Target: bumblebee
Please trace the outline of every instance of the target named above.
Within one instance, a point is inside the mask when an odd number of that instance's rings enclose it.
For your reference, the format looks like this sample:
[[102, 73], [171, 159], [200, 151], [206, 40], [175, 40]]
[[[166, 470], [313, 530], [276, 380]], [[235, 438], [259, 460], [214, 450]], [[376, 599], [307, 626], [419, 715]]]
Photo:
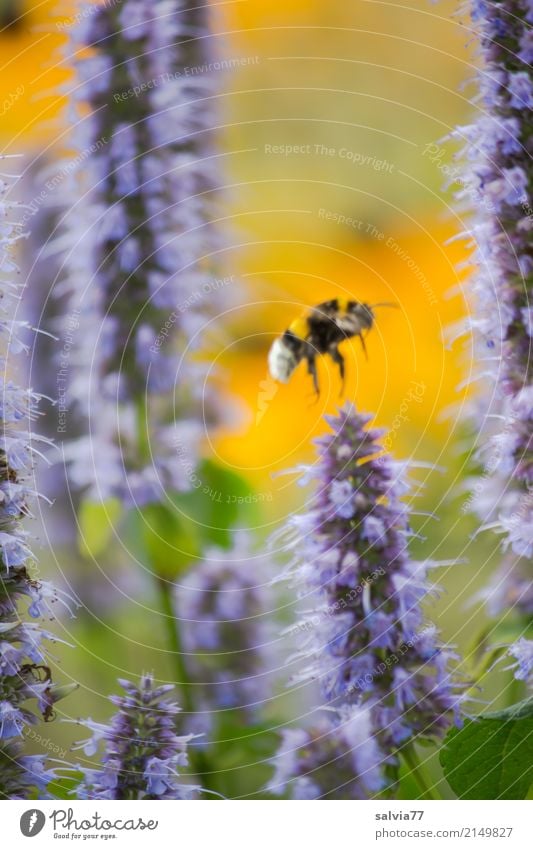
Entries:
[[269, 372], [274, 379], [286, 384], [301, 360], [306, 360], [309, 373], [312, 377], [315, 391], [319, 395], [319, 388], [316, 364], [317, 354], [329, 355], [338, 366], [342, 383], [341, 394], [344, 387], [345, 373], [345, 361], [339, 350], [340, 343], [349, 338], [359, 337], [366, 357], [366, 349], [363, 332], [371, 329], [374, 321], [373, 309], [378, 306], [397, 306], [393, 304], [376, 304], [372, 306], [352, 300], [336, 298], [317, 305], [292, 322], [288, 329], [272, 344], [268, 357]]

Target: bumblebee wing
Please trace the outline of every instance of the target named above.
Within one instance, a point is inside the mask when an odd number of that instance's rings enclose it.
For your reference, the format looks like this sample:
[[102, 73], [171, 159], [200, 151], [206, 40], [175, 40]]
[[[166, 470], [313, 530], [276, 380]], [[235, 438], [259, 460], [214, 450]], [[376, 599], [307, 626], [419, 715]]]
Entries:
[[347, 313], [345, 314], [338, 314], [333, 320], [339, 329], [345, 337], [351, 337], [360, 333], [363, 325], [356, 315]]
[[321, 303], [312, 309], [312, 311], [317, 317], [335, 319], [339, 312], [339, 306], [338, 299], [333, 299]]
[[332, 341], [340, 341], [345, 338], [355, 335], [360, 331], [360, 323], [355, 315], [347, 310], [348, 301], [338, 298], [321, 303], [314, 308], [313, 313], [316, 318], [325, 322], [331, 321], [339, 330], [339, 334], [338, 339]]

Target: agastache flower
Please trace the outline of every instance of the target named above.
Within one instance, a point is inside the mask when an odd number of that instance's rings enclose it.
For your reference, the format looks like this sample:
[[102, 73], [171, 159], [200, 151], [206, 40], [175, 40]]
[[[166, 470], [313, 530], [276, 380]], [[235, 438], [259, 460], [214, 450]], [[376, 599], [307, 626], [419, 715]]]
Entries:
[[275, 794], [286, 792], [298, 799], [364, 799], [383, 789], [383, 754], [375, 738], [370, 709], [354, 707], [337, 712], [327, 712], [309, 729], [289, 728], [282, 731], [282, 741], [276, 757], [275, 772], [268, 789]]
[[184, 649], [189, 653], [188, 670], [198, 695], [197, 701], [206, 715], [211, 710], [235, 709], [250, 717], [260, 711], [271, 692], [272, 672], [276, 665], [272, 648], [274, 640], [271, 614], [274, 607], [267, 566], [267, 557], [253, 552], [247, 535], [237, 534], [230, 551], [210, 549], [180, 585], [176, 597], [176, 612], [183, 624]]
[[[408, 490], [405, 465], [381, 455], [380, 431], [365, 428], [371, 417], [357, 412], [347, 404], [336, 417], [328, 418], [332, 433], [317, 440], [319, 460], [306, 470], [306, 478], [315, 480], [316, 490], [308, 512], [289, 520], [289, 550], [294, 550], [291, 573], [307, 606], [314, 609], [294, 631], [301, 643], [295, 659], [302, 667], [294, 680], [295, 684], [318, 682], [328, 707], [341, 711], [341, 718], [328, 717], [329, 732], [306, 731], [313, 740], [312, 763], [327, 763], [345, 743], [347, 729], [360, 726], [363, 713], [368, 731], [364, 739], [372, 742], [372, 763], [376, 764], [376, 747], [380, 753], [379, 779], [374, 767], [371, 771], [373, 788], [385, 787], [396, 775], [399, 749], [413, 739], [441, 737], [459, 708], [460, 694], [451, 674], [452, 651], [440, 644], [434, 625], [425, 623], [422, 604], [436, 590], [428, 581], [428, 574], [435, 562], [413, 562], [408, 554], [409, 527], [407, 506], [401, 498]], [[354, 770], [350, 790], [354, 798], [364, 797], [370, 791], [364, 769]], [[317, 738], [327, 740], [325, 751], [318, 751]], [[306, 771], [305, 757], [295, 775]], [[321, 792], [333, 791], [334, 787], [325, 788], [320, 780]], [[360, 755], [366, 751], [361, 743]]]
[[[26, 324], [14, 318], [20, 293], [15, 278], [17, 268], [13, 255], [24, 234], [16, 224], [22, 208], [9, 200], [10, 183], [5, 182], [0, 197], [0, 537], [0, 796], [10, 798], [26, 799], [37, 789], [41, 794], [54, 776], [53, 770], [47, 770], [42, 756], [24, 756], [22, 742], [26, 728], [38, 722], [39, 714], [46, 720], [53, 718], [53, 705], [66, 690], [60, 691], [52, 682], [44, 643], [58, 640], [37, 621], [42, 617], [53, 618], [55, 603], [64, 599], [50, 585], [30, 577], [33, 560], [29, 538], [21, 523], [30, 513], [31, 503], [37, 495], [29, 484], [35, 456], [39, 454], [40, 437], [32, 432], [32, 422], [37, 417], [39, 396], [13, 382], [8, 375], [15, 367], [14, 359], [28, 348], [22, 340], [27, 329]], [[24, 622], [25, 604], [28, 612], [36, 621]]]
[[207, 422], [215, 417], [216, 398], [205, 388], [206, 370], [190, 353], [199, 347], [201, 329], [218, 305], [211, 258], [221, 244], [210, 221], [213, 193], [217, 186], [217, 164], [211, 146], [213, 86], [208, 72], [209, 43], [206, 6], [192, 8], [181, 0], [125, 0], [119, 4], [87, 5], [88, 13], [72, 30], [76, 81], [71, 93], [75, 126], [71, 143], [76, 153], [72, 162], [84, 162], [65, 178], [72, 193], [72, 207], [66, 215], [59, 249], [67, 251], [65, 288], [70, 291], [71, 311], [81, 315], [72, 362], [73, 379], [66, 395], [89, 420], [90, 435], [64, 448], [74, 484], [104, 498], [115, 496], [128, 503], [144, 504], [165, 499], [165, 491], [190, 489], [190, 478], [176, 458], [176, 444], [186, 443], [193, 458]]
[[502, 534], [503, 546], [519, 557], [530, 558], [533, 554], [533, 458], [531, 442], [533, 410], [531, 311], [533, 287], [533, 252], [531, 236], [533, 217], [531, 194], [531, 149], [533, 137], [530, 115], [533, 96], [531, 21], [531, 3], [527, 0], [504, 0], [498, 3], [478, 2], [472, 3], [472, 16], [480, 38], [482, 64], [480, 79], [482, 117], [471, 127], [459, 128], [454, 136], [467, 141], [464, 153], [469, 180], [474, 175], [478, 203], [471, 231], [475, 269], [468, 286], [472, 294], [472, 309], [468, 324], [473, 334], [475, 362], [474, 387], [482, 385], [487, 404], [477, 403], [474, 413], [479, 434], [479, 458], [485, 466], [485, 473], [474, 489], [473, 505], [487, 526]]
[[487, 585], [476, 596], [474, 600], [480, 600], [484, 602], [488, 615], [494, 619], [498, 619], [511, 613], [515, 616], [528, 620], [533, 614], [533, 578], [530, 573], [530, 564], [525, 559], [507, 555], [491, 577]]
[[200, 788], [192, 784], [188, 785], [178, 780], [181, 770], [188, 765], [187, 747], [194, 734], [179, 736], [175, 733], [176, 717], [180, 709], [175, 703], [166, 698], [166, 694], [173, 690], [173, 685], [156, 686], [151, 675], [144, 675], [138, 685], [125, 680], [118, 680], [126, 695], [109, 697], [118, 710], [108, 725], [87, 720], [79, 722], [90, 730], [92, 736], [76, 745], [90, 758], [104, 746], [100, 768], [77, 767], [85, 776], [76, 791], [77, 798], [127, 800], [154, 799], [190, 799], [196, 797]]
[[516, 680], [525, 681], [530, 691], [533, 687], [533, 641], [525, 638], [521, 638], [508, 648], [508, 653], [515, 661], [511, 666], [514, 672]]

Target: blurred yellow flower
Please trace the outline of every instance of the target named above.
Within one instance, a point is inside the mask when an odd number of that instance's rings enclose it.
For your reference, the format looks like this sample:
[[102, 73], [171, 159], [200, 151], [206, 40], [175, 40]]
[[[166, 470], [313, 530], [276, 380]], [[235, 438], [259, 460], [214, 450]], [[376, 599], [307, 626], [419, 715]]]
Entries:
[[[427, 222], [426, 232], [386, 233], [383, 239], [372, 238], [341, 248], [318, 251], [298, 250], [298, 246], [266, 252], [259, 262], [267, 278], [270, 264], [274, 283], [285, 292], [285, 299], [268, 307], [268, 334], [260, 323], [264, 311], [250, 311], [255, 327], [243, 319], [243, 343], [233, 342], [228, 354], [222, 357], [230, 392], [245, 402], [246, 411], [241, 428], [236, 432], [222, 434], [215, 444], [221, 460], [253, 477], [257, 484], [265, 487], [272, 471], [289, 467], [310, 455], [310, 438], [324, 431], [323, 415], [341, 404], [339, 370], [329, 359], [319, 363], [320, 397], [315, 399], [311, 380], [302, 363], [287, 385], [278, 385], [268, 377], [266, 359], [268, 347], [276, 333], [281, 333], [302, 308], [333, 297], [347, 295], [364, 302], [397, 301], [399, 309], [376, 309], [376, 321], [366, 340], [368, 362], [358, 340], [344, 342], [342, 347], [347, 363], [347, 377], [344, 398], [353, 401], [359, 409], [376, 413], [376, 423], [389, 431], [389, 447], [398, 455], [423, 455], [429, 443], [443, 441], [451, 425], [442, 419], [443, 411], [462, 397], [456, 390], [461, 378], [456, 352], [449, 351], [444, 340], [446, 328], [461, 317], [465, 309], [461, 297], [448, 298], [452, 283], [457, 279], [456, 265], [464, 256], [460, 243], [443, 246], [451, 231], [434, 222]], [[250, 349], [246, 339], [257, 332], [260, 347]]]
[[[456, 263], [463, 258], [461, 245], [442, 246], [454, 230], [441, 224], [436, 205], [425, 211], [423, 183], [438, 192], [443, 177], [423, 155], [424, 143], [434, 140], [456, 121], [464, 99], [456, 93], [457, 81], [465, 75], [464, 63], [453, 58], [465, 49], [459, 27], [448, 25], [445, 2], [436, 16], [424, 1], [410, 9], [366, 3], [325, 5], [321, 0], [248, 0], [214, 6], [215, 20], [224, 33], [227, 56], [258, 56], [260, 61], [219, 79], [228, 118], [226, 149], [243, 151], [238, 160], [227, 160], [239, 186], [234, 207], [252, 239], [239, 255], [237, 271], [249, 282], [249, 302], [233, 312], [231, 346], [219, 354], [229, 392], [243, 402], [243, 423], [213, 440], [213, 446], [222, 461], [247, 473], [258, 486], [267, 486], [272, 471], [292, 465], [310, 452], [310, 438], [324, 430], [322, 415], [340, 404], [338, 372], [332, 362], [320, 362], [321, 397], [314, 400], [311, 382], [302, 364], [287, 387], [274, 384], [267, 374], [266, 353], [271, 342], [303, 308], [343, 294], [368, 302], [397, 301], [400, 308], [377, 310], [376, 323], [367, 338], [368, 362], [357, 339], [342, 346], [348, 363], [345, 397], [375, 414], [377, 423], [390, 430], [390, 448], [399, 454], [418, 453], [420, 444], [445, 439], [448, 427], [442, 420], [442, 411], [460, 398], [455, 389], [461, 378], [457, 358], [443, 343], [443, 330], [465, 310], [461, 300], [444, 297], [457, 278]], [[58, 18], [56, 0], [45, 0], [39, 4], [21, 3], [23, 18], [0, 34], [2, 53], [0, 100], [3, 140], [11, 151], [38, 144], [40, 149], [60, 139], [63, 98], [59, 86], [69, 77], [60, 50], [68, 31], [59, 24], [80, 11], [75, 0], [64, 1]], [[281, 157], [265, 155], [265, 144], [310, 144], [313, 156]], [[362, 228], [341, 226], [320, 217], [319, 206], [365, 220]], [[373, 153], [388, 165], [382, 173], [339, 155], [345, 149], [361, 159]], [[414, 195], [407, 197], [401, 167], [420, 178], [411, 182]], [[407, 230], [404, 200], [418, 209], [412, 228]], [[314, 155], [314, 145], [321, 143], [337, 151], [334, 157]], [[438, 32], [439, 50], [429, 65], [427, 50]], [[437, 91], [440, 97], [437, 123], [431, 115]], [[294, 208], [302, 214], [297, 221], [279, 210]], [[411, 20], [417, 20], [416, 30], [405, 29]]]
[[58, 126], [54, 123], [64, 103], [59, 87], [69, 76], [60, 49], [66, 37], [57, 23], [74, 14], [78, 4], [71, 0], [62, 3], [59, 17], [57, 0], [45, 0], [37, 4], [26, 2], [19, 3], [21, 14], [13, 25], [0, 30], [1, 59], [0, 64], [0, 98], [1, 132], [4, 143], [8, 145], [11, 152], [38, 142], [41, 147], [57, 136]]

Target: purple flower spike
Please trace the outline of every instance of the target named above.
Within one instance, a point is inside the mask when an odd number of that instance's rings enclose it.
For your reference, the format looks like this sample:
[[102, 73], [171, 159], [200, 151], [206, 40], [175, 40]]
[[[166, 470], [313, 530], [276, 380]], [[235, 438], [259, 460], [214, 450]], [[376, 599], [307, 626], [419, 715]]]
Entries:
[[182, 623], [184, 646], [189, 655], [188, 668], [196, 686], [197, 699], [205, 713], [206, 729], [210, 710], [225, 709], [240, 710], [249, 718], [260, 712], [271, 691], [273, 672], [277, 665], [271, 646], [276, 641], [270, 614], [274, 607], [266, 556], [253, 553], [247, 534], [237, 534], [231, 551], [209, 550], [180, 585], [176, 598], [176, 612]]
[[[302, 665], [294, 683], [318, 682], [328, 707], [327, 717], [314, 729], [296, 732], [302, 737], [292, 754], [290, 769], [282, 766], [281, 785], [290, 785], [297, 798], [320, 796], [335, 798], [365, 798], [397, 779], [398, 751], [409, 740], [441, 737], [457, 713], [461, 698], [460, 689], [451, 674], [452, 651], [440, 644], [435, 626], [425, 623], [422, 604], [436, 588], [427, 581], [432, 563], [411, 561], [408, 551], [409, 527], [406, 505], [399, 499], [408, 489], [404, 465], [381, 453], [380, 431], [365, 428], [370, 418], [347, 405], [330, 422], [332, 433], [318, 440], [318, 461], [305, 472], [315, 483], [315, 493], [308, 513], [289, 520], [290, 549], [293, 553], [292, 576], [305, 603], [306, 617], [293, 631], [300, 638], [297, 659]], [[339, 502], [352, 504], [352, 510], [339, 512]], [[281, 754], [286, 757], [287, 740]]]
[[38, 412], [39, 395], [15, 385], [8, 375], [16, 369], [16, 357], [28, 350], [21, 340], [27, 328], [24, 323], [13, 320], [21, 293], [15, 279], [17, 268], [12, 256], [22, 239], [21, 227], [15, 223], [20, 220], [21, 208], [9, 200], [10, 185], [3, 183], [0, 198], [0, 329], [0, 449], [0, 798], [26, 799], [37, 791], [46, 796], [46, 785], [54, 778], [54, 772], [46, 769], [44, 756], [24, 757], [22, 741], [27, 726], [36, 724], [40, 713], [46, 721], [53, 717], [53, 705], [60, 693], [52, 683], [43, 642], [54, 641], [53, 635], [43, 630], [37, 621], [24, 621], [26, 610], [33, 619], [54, 618], [54, 604], [62, 600], [54, 588], [32, 577], [30, 573], [33, 559], [29, 540], [21, 521], [30, 514], [31, 504], [36, 495], [27, 479], [33, 471], [33, 459], [42, 440], [32, 432], [32, 423]]
[[521, 637], [518, 641], [509, 647], [508, 654], [517, 661], [511, 666], [514, 670], [514, 675], [516, 679], [526, 682], [530, 690], [533, 688], [533, 641]]
[[119, 681], [126, 694], [109, 698], [118, 709], [108, 726], [90, 721], [79, 721], [91, 731], [91, 737], [77, 744], [88, 756], [94, 755], [102, 743], [106, 749], [101, 758], [102, 768], [78, 767], [85, 774], [82, 783], [76, 790], [78, 798], [126, 800], [154, 799], [179, 800], [195, 798], [200, 790], [198, 786], [179, 783], [179, 770], [187, 765], [187, 746], [194, 735], [177, 736], [175, 732], [176, 717], [179, 712], [179, 707], [165, 696], [173, 689], [172, 685], [155, 686], [152, 676], [144, 675], [138, 685], [124, 680]]
[[531, 558], [533, 554], [533, 456], [531, 440], [533, 431], [533, 354], [531, 330], [531, 313], [533, 293], [533, 205], [531, 195], [533, 128], [531, 113], [533, 102], [531, 3], [505, 0], [497, 3], [474, 3], [472, 17], [479, 32], [483, 65], [480, 75], [482, 95], [482, 116], [473, 127], [460, 128], [455, 135], [464, 141], [468, 182], [476, 181], [479, 202], [472, 228], [474, 273], [468, 285], [472, 293], [472, 307], [469, 323], [474, 345], [474, 388], [481, 388], [488, 403], [477, 402], [474, 412], [475, 423], [479, 436], [478, 457], [485, 467], [482, 476], [473, 483], [474, 494], [470, 503], [487, 525], [502, 534], [503, 547], [518, 557]]
[[[214, 257], [222, 245], [212, 223], [219, 165], [212, 143], [214, 101], [207, 5], [194, 8], [182, 0], [125, 0], [119, 3], [86, 6], [88, 13], [72, 31], [69, 61], [75, 65], [76, 81], [70, 93], [74, 101], [75, 125], [70, 142], [83, 166], [70, 170], [61, 201], [69, 207], [57, 249], [66, 255], [64, 288], [70, 293], [70, 314], [80, 317], [71, 358], [72, 377], [65, 396], [87, 420], [88, 436], [64, 446], [72, 482], [96, 500], [113, 497], [138, 506], [164, 500], [166, 491], [189, 491], [203, 430], [222, 415], [214, 389], [206, 387], [207, 368], [192, 356], [209, 321], [232, 296], [232, 287], [216, 279]], [[187, 463], [179, 454], [181, 445], [187, 447]]]
[[326, 713], [308, 731], [298, 728], [285, 730], [282, 735], [282, 742], [276, 758], [276, 770], [268, 789], [276, 794], [288, 791], [292, 797], [299, 799], [365, 799], [383, 789], [385, 782], [383, 775], [383, 754], [375, 737], [370, 708], [355, 708], [345, 709], [337, 714]]

